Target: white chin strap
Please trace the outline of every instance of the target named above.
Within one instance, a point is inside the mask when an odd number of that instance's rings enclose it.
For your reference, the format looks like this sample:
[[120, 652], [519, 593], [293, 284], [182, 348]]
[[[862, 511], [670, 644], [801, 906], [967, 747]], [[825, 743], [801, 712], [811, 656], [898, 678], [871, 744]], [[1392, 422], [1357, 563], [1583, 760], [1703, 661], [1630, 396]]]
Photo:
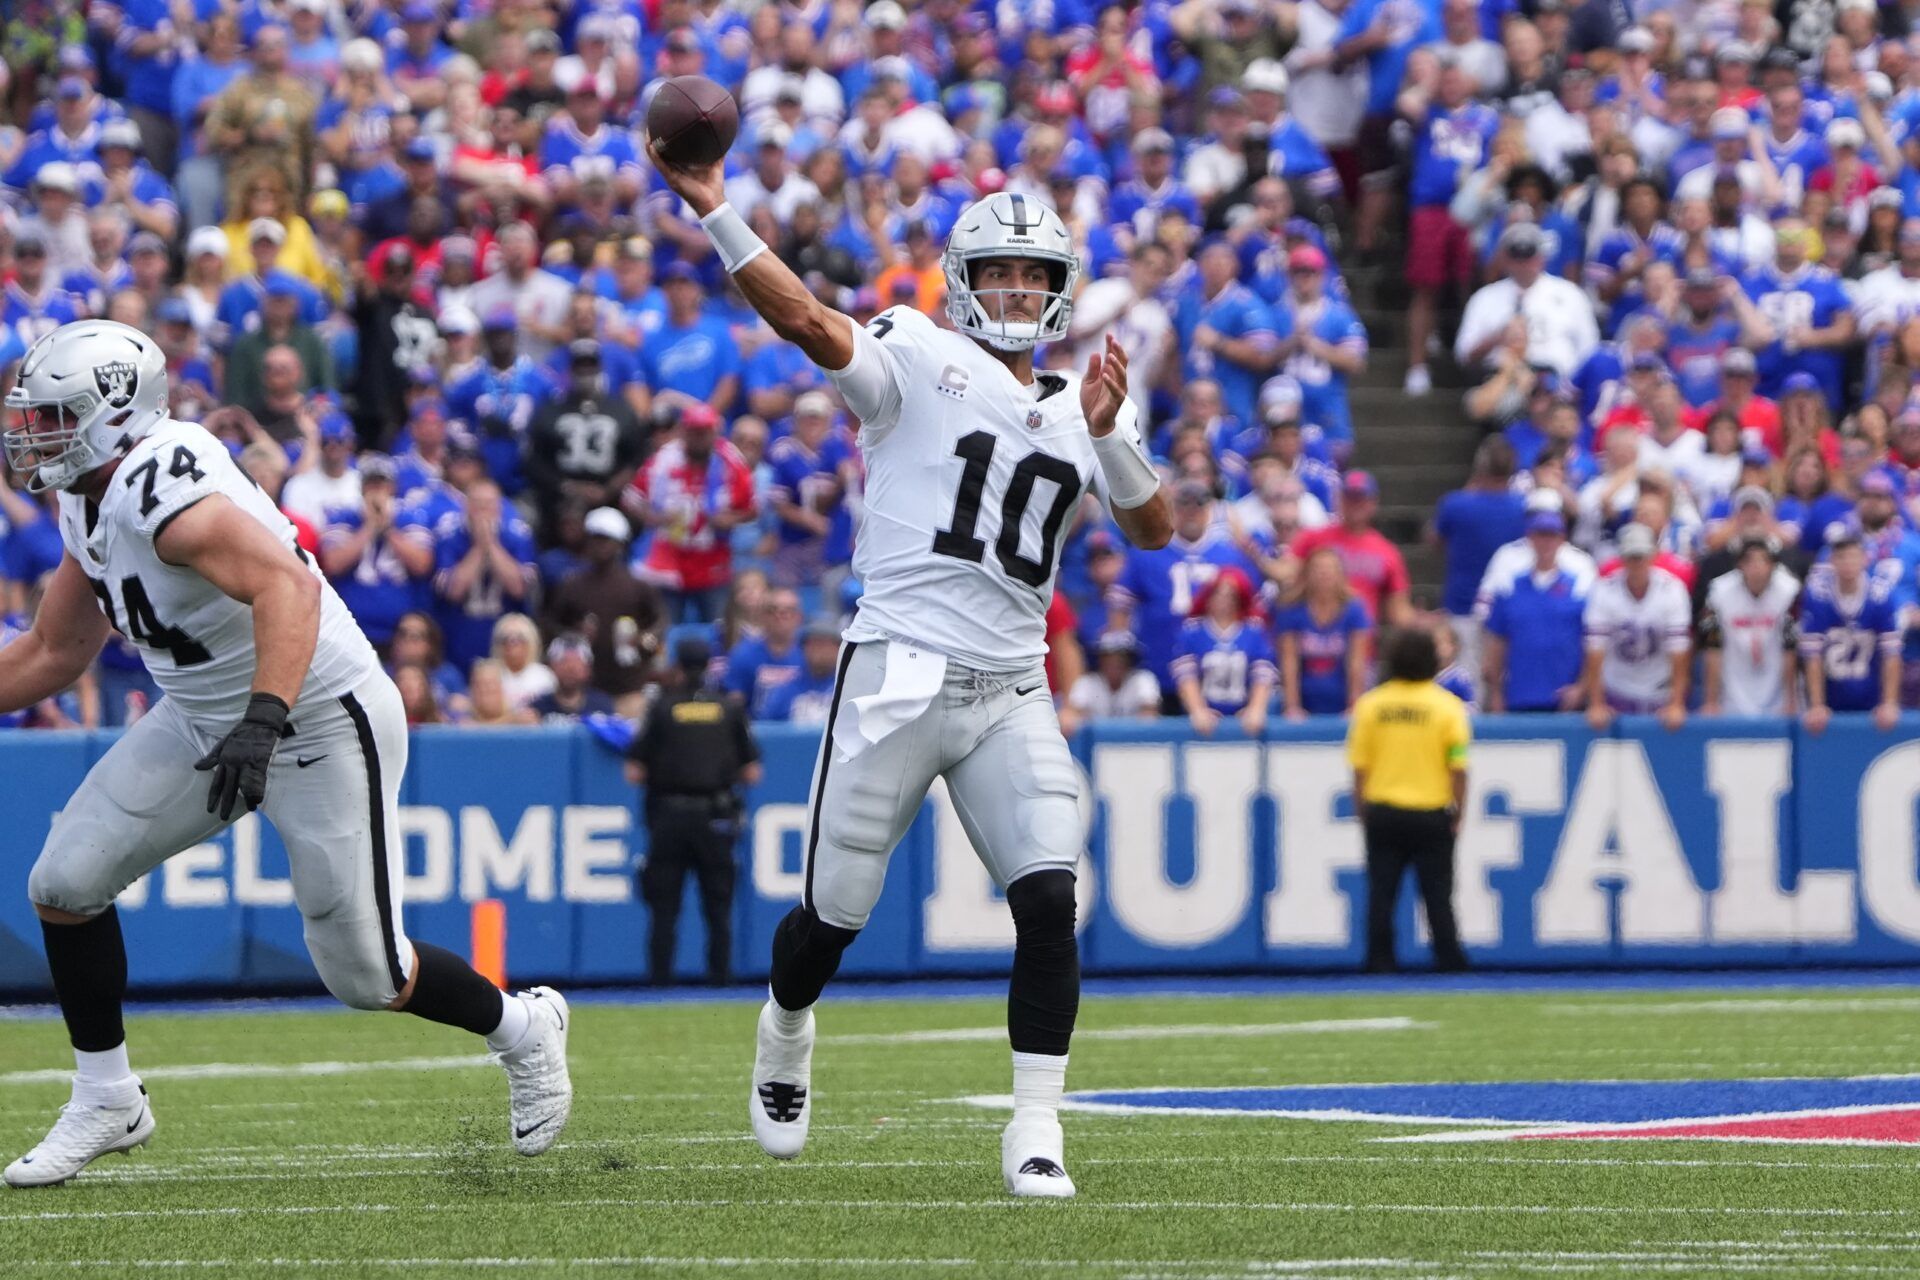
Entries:
[[997, 322], [990, 328], [984, 327], [970, 330], [971, 336], [975, 336], [997, 350], [1012, 352], [1032, 349], [1039, 341], [1041, 325], [1031, 322]]

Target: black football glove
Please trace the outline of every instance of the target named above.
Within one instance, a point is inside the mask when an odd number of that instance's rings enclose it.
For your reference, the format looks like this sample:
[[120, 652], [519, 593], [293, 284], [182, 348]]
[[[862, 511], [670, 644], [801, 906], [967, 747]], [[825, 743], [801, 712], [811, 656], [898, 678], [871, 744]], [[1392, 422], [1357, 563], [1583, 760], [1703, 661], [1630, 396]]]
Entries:
[[264, 800], [269, 764], [285, 732], [289, 708], [279, 697], [255, 692], [241, 721], [208, 753], [195, 764], [196, 771], [213, 771], [206, 809], [227, 821], [234, 816], [238, 801], [244, 798], [246, 811], [256, 810]]

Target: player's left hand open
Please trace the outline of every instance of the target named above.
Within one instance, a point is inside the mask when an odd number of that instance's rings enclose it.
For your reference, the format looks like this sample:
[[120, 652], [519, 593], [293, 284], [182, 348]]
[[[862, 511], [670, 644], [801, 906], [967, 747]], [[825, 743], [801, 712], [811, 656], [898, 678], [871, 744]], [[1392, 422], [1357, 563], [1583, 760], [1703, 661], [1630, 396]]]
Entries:
[[288, 706], [272, 694], [255, 693], [242, 719], [212, 750], [195, 763], [196, 771], [212, 771], [206, 811], [217, 814], [223, 821], [233, 819], [238, 803], [244, 799], [246, 812], [257, 809], [264, 800], [269, 766], [286, 728]]
[[1110, 333], [1105, 339], [1105, 352], [1091, 355], [1080, 391], [1082, 408], [1092, 436], [1104, 436], [1113, 429], [1118, 412], [1127, 395], [1127, 357], [1124, 350]]

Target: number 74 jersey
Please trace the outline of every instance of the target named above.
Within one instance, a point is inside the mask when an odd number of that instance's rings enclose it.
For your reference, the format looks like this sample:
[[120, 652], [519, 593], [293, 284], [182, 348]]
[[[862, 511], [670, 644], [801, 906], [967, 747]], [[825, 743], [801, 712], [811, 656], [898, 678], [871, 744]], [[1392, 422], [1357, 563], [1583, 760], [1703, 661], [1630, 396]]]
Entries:
[[173, 518], [209, 496], [220, 494], [267, 527], [321, 579], [321, 616], [316, 649], [301, 696], [347, 694], [377, 668], [377, 657], [343, 603], [295, 541], [294, 528], [264, 492], [239, 468], [224, 444], [196, 424], [165, 420], [132, 446], [95, 506], [75, 494], [59, 494], [59, 526], [64, 547], [85, 573], [110, 624], [136, 646], [158, 686], [191, 718], [223, 729], [245, 712], [256, 668], [252, 610], [191, 569], [164, 562], [154, 542]]
[[[972, 668], [994, 671], [1024, 671], [1045, 655], [1045, 613], [1052, 596], [1061, 548], [1083, 495], [1094, 491], [1105, 501], [1104, 485], [1079, 399], [1079, 374], [1042, 370], [1028, 386], [967, 336], [939, 328], [917, 310], [895, 306], [854, 331], [855, 355], [846, 369], [827, 371], [862, 424], [858, 439], [866, 465], [865, 503], [853, 562], [864, 591], [848, 637], [857, 641], [893, 637], [918, 641]], [[1135, 407], [1128, 401], [1115, 428], [1140, 449]]]

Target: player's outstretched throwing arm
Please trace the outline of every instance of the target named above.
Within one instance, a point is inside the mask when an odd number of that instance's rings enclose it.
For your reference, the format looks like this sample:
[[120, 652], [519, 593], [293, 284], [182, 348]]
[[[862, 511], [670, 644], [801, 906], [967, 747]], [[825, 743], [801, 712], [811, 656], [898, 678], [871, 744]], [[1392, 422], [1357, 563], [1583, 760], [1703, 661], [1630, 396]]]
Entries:
[[155, 551], [163, 561], [192, 570], [227, 596], [251, 607], [256, 658], [251, 698], [243, 718], [195, 767], [213, 773], [206, 808], [223, 819], [260, 807], [265, 795], [269, 764], [285, 730], [287, 718], [307, 676], [316, 649], [321, 613], [320, 581], [272, 531], [221, 494], [211, 494], [180, 512], [156, 536]]
[[[722, 162], [701, 166], [679, 166], [664, 159], [650, 139], [647, 154], [668, 185], [697, 215], [745, 298], [781, 338], [794, 344], [833, 378], [851, 410], [863, 424], [863, 439], [872, 439], [891, 425], [901, 406], [901, 387], [889, 353], [879, 340], [850, 317], [823, 305], [725, 200]], [[1166, 545], [1172, 534], [1171, 507], [1161, 487], [1160, 477], [1129, 431], [1115, 430], [1126, 396], [1126, 354], [1109, 336], [1105, 354], [1091, 357], [1081, 388], [1082, 407], [1107, 484], [1114, 518], [1131, 543], [1151, 550]]]

